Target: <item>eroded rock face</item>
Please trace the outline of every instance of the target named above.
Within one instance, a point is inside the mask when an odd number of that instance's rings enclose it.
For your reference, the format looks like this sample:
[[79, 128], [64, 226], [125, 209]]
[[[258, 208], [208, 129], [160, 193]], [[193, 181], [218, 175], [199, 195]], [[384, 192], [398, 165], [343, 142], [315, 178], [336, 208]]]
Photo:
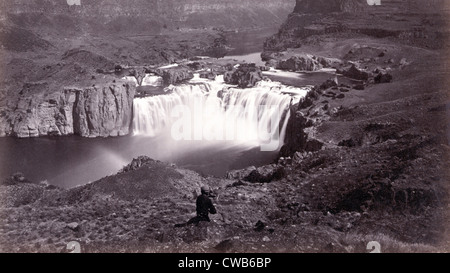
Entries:
[[[132, 101], [134, 97], [134, 89], [132, 90], [128, 84], [116, 85], [93, 87], [82, 90], [75, 90], [75, 103], [73, 109], [73, 117], [74, 133], [86, 137], [93, 137], [122, 136], [128, 134], [132, 116]], [[68, 91], [73, 93], [73, 90]]]
[[135, 87], [125, 83], [119, 84], [108, 84], [84, 88], [68, 88], [44, 98], [38, 95], [32, 96], [27, 95], [20, 98], [15, 106], [14, 111], [6, 113], [0, 117], [0, 136], [14, 136], [22, 138], [45, 136], [59, 136], [76, 134], [85, 137], [95, 137], [122, 136], [128, 134], [132, 116], [132, 103], [135, 91]]

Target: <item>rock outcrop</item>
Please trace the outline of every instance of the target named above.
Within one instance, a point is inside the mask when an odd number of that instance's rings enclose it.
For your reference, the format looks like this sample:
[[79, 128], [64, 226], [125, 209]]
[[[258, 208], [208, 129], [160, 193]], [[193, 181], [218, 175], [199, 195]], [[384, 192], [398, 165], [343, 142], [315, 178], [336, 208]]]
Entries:
[[378, 73], [374, 78], [374, 83], [378, 84], [383, 83], [389, 83], [393, 80], [393, 76], [388, 72], [384, 71], [377, 71]]
[[252, 87], [259, 81], [263, 79], [262, 70], [254, 64], [242, 64], [236, 69], [225, 73], [224, 78], [225, 82], [228, 84], [238, 85], [241, 88], [247, 88]]
[[67, 99], [67, 93], [69, 93], [69, 103], [74, 100], [73, 108], [73, 125], [74, 133], [86, 137], [94, 137], [123, 136], [128, 134], [132, 118], [132, 103], [135, 93], [134, 88], [126, 84], [121, 85], [112, 85], [108, 86], [92, 87], [82, 90], [70, 89], [65, 91]]
[[128, 135], [132, 117], [132, 103], [135, 91], [135, 87], [125, 82], [124, 83], [105, 84], [84, 88], [73, 87], [45, 96], [28, 94], [20, 97], [13, 111], [5, 112], [0, 116], [0, 136], [15, 136], [21, 138], [48, 136], [59, 136], [76, 134], [85, 137], [98, 137], [119, 136]]
[[337, 73], [341, 74], [349, 78], [362, 81], [367, 81], [371, 75], [372, 74], [368, 72], [363, 69], [359, 68], [357, 65], [353, 64], [350, 68], [337, 70]]
[[181, 82], [187, 81], [193, 78], [194, 76], [192, 72], [188, 67], [176, 66], [176, 67], [153, 69], [151, 69], [147, 70], [147, 73], [153, 73], [156, 75], [161, 77], [164, 85], [166, 86], [176, 84], [183, 83]]
[[303, 53], [304, 54], [296, 54], [287, 59], [282, 59], [278, 61], [274, 60], [268, 62], [272, 65], [279, 69], [293, 71], [316, 71], [325, 68], [329, 68], [334, 66], [336, 64], [341, 62], [336, 59], [326, 58]]

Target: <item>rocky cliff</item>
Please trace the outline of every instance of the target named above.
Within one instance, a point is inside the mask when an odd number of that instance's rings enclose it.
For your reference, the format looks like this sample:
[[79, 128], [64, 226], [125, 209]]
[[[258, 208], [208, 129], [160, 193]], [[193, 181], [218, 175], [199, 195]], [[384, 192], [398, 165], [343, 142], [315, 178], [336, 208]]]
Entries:
[[20, 97], [13, 107], [14, 111], [2, 111], [0, 118], [0, 136], [15, 136], [21, 138], [45, 136], [59, 136], [76, 134], [85, 137], [103, 137], [128, 135], [132, 117], [132, 102], [136, 88], [128, 83], [116, 83], [112, 84], [103, 84], [85, 88], [71, 87], [49, 95], [38, 94], [32, 95], [26, 94]]
[[[81, 5], [75, 5], [69, 6], [65, 0], [58, 1], [44, 0], [33, 0], [29, 1], [19, 0], [6, 1], [2, 0], [0, 4], [0, 10], [11, 15], [18, 14], [43, 14], [50, 16], [58, 15], [60, 23], [81, 25], [79, 21], [70, 18], [88, 19], [83, 22], [90, 26], [101, 27], [97, 22], [103, 23], [112, 30], [125, 30], [132, 31], [143, 27], [147, 29], [152, 26], [159, 28], [166, 27], [194, 28], [215, 27], [241, 27], [246, 25], [252, 27], [264, 25], [268, 26], [281, 23], [293, 8], [295, 3], [293, 0], [246, 0], [242, 1], [234, 0], [211, 0], [207, 1], [195, 0], [107, 0], [100, 0], [80, 1]], [[22, 17], [15, 20], [26, 22], [28, 17]], [[35, 22], [39, 24], [44, 23], [43, 19]], [[140, 23], [146, 23], [146, 26], [140, 26]]]

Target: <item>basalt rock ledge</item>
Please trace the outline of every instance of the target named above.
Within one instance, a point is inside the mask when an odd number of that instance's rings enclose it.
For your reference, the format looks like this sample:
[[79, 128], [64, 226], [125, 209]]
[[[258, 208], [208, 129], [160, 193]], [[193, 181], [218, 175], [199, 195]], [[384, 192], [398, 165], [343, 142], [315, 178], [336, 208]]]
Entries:
[[119, 82], [113, 83], [107, 83], [86, 87], [65, 87], [60, 91], [47, 95], [38, 94], [34, 95], [26, 94], [20, 97], [14, 107], [14, 111], [3, 111], [0, 117], [0, 136], [12, 136], [20, 138], [51, 136], [79, 135], [83, 137], [98, 137], [121, 136], [129, 134], [132, 117], [132, 105], [136, 87], [127, 82]]

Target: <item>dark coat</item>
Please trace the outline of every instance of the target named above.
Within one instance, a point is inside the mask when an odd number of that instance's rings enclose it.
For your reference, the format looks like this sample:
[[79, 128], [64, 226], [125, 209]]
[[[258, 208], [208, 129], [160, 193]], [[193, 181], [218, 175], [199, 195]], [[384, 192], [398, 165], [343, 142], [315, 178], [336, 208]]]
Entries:
[[197, 216], [199, 220], [210, 221], [209, 217], [209, 213], [213, 214], [217, 213], [216, 209], [213, 204], [211, 200], [207, 195], [203, 194], [199, 196], [198, 195], [196, 202], [196, 208]]

